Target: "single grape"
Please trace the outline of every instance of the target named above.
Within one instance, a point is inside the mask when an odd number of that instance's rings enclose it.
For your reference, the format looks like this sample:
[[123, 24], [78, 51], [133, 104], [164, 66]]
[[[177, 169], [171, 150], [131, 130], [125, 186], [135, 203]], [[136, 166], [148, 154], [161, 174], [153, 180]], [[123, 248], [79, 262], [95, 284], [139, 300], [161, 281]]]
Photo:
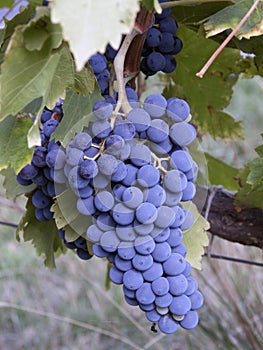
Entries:
[[179, 315], [185, 315], [191, 308], [191, 303], [190, 298], [183, 294], [182, 295], [175, 297], [173, 297], [173, 299], [169, 307], [169, 309], [172, 314]]
[[100, 243], [103, 249], [108, 252], [115, 252], [117, 249], [120, 242], [119, 238], [117, 237], [116, 232], [112, 230], [113, 231], [110, 231], [104, 232], [100, 238]]
[[164, 114], [167, 106], [167, 102], [165, 98], [162, 95], [158, 94], [152, 94], [148, 96], [147, 96], [144, 102], [144, 109], [149, 113], [152, 118], [161, 118]]
[[94, 204], [97, 209], [101, 212], [106, 212], [110, 210], [114, 205], [114, 198], [112, 194], [110, 192], [106, 191], [101, 191], [97, 193], [94, 198]]
[[157, 28], [151, 27], [147, 32], [146, 40], [146, 44], [150, 47], [156, 47], [161, 43], [162, 37], [162, 33]]
[[132, 263], [135, 269], [139, 271], [145, 271], [149, 269], [152, 265], [153, 263], [153, 259], [151, 254], [146, 255], [136, 254], [135, 255], [132, 260]]
[[137, 180], [140, 185], [146, 188], [149, 188], [154, 186], [158, 184], [160, 179], [160, 175], [159, 170], [155, 167], [151, 165], [147, 164], [149, 165], [145, 165], [140, 168], [137, 173]]
[[104, 120], [109, 119], [113, 112], [113, 106], [111, 103], [107, 102], [104, 100], [100, 100], [96, 102], [93, 107], [93, 113], [96, 118], [100, 120]]
[[191, 311], [188, 311], [184, 318], [180, 323], [181, 327], [190, 330], [188, 329], [192, 329], [196, 327], [198, 323], [198, 319], [199, 320], [197, 312], [195, 311], [189, 310]]
[[109, 273], [109, 276], [112, 282], [116, 284], [121, 284], [123, 283], [124, 273], [117, 268], [116, 266], [112, 266]]
[[124, 286], [130, 290], [136, 290], [141, 287], [144, 281], [142, 274], [142, 273], [134, 269], [130, 269], [130, 270], [125, 272], [123, 276], [123, 282]]
[[139, 303], [146, 304], [150, 304], [154, 302], [155, 298], [155, 296], [152, 290], [151, 285], [150, 283], [146, 282], [145, 282], [137, 289], [136, 294], [136, 299], [137, 299]]
[[158, 322], [158, 326], [161, 332], [165, 333], [166, 334], [171, 334], [175, 332], [178, 328], [178, 323], [173, 319], [171, 315], [164, 315], [163, 317], [162, 315]]
[[157, 216], [157, 211], [156, 207], [152, 204], [148, 202], [147, 202], [140, 204], [138, 208], [136, 210], [136, 218], [140, 223], [145, 224], [149, 224], [154, 222]]
[[161, 243], [156, 243], [155, 249], [154, 250], [152, 254], [154, 261], [159, 262], [163, 262], [167, 260], [170, 256], [172, 252], [171, 253], [171, 248], [169, 244], [167, 242], [163, 242]]
[[155, 247], [155, 243], [153, 239], [150, 235], [146, 235], [148, 236], [140, 236], [135, 239], [134, 244], [134, 245], [136, 252], [142, 255], [147, 255], [152, 253]]
[[143, 276], [145, 280], [149, 282], [153, 282], [156, 279], [162, 276], [163, 274], [163, 268], [161, 263], [153, 262], [153, 264], [148, 269], [143, 272]]
[[157, 143], [163, 142], [168, 137], [169, 133], [169, 126], [164, 120], [160, 119], [153, 119], [151, 122], [149, 127], [147, 131], [147, 137], [148, 137], [150, 141]]
[[173, 297], [169, 292], [161, 296], [156, 296], [155, 302], [156, 306], [160, 307], [161, 308], [169, 307], [172, 302], [173, 298]]
[[122, 199], [124, 203], [127, 207], [135, 209], [137, 207], [143, 202], [143, 193], [138, 187], [132, 186], [127, 188], [123, 191], [122, 198]]
[[186, 278], [183, 274], [178, 274], [180, 275], [172, 276], [168, 276], [167, 278], [169, 282], [170, 286], [169, 292], [174, 296], [178, 296], [182, 294], [186, 291], [188, 286], [188, 282]]
[[[159, 52], [152, 52], [147, 58], [147, 65], [151, 71], [155, 72], [162, 70], [165, 67], [166, 63], [165, 57]], [[162, 40], [159, 46], [158, 46], [159, 48], [163, 40], [163, 37]]]
[[186, 266], [186, 264], [185, 260], [180, 254], [176, 253], [172, 253], [168, 259], [163, 263], [163, 268], [165, 273], [170, 276], [174, 276], [183, 273], [184, 270]]
[[127, 118], [127, 120], [131, 122], [132, 122], [135, 127], [136, 131], [141, 132], [147, 130], [149, 127], [151, 122], [151, 118], [147, 111], [141, 108], [134, 108], [128, 113]]
[[125, 205], [121, 203], [118, 203], [113, 207], [112, 212], [112, 216], [114, 220], [117, 224], [124, 225], [128, 225], [132, 223], [134, 219], [135, 215], [134, 210], [131, 209], [126, 207]]
[[170, 136], [173, 143], [175, 144], [183, 147], [188, 145], [192, 143], [196, 137], [196, 131], [194, 127], [190, 124], [185, 122], [180, 122], [172, 125], [170, 129]]
[[163, 296], [168, 293], [169, 289], [169, 283], [167, 279], [168, 278], [163, 277], [159, 277], [159, 278], [153, 281], [151, 285], [153, 291], [156, 296]]

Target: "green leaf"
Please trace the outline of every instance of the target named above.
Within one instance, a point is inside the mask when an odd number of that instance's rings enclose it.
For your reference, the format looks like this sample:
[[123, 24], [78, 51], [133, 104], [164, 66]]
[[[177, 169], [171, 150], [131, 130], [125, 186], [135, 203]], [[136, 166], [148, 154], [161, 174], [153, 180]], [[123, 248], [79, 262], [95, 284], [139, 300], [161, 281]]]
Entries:
[[247, 179], [247, 183], [252, 186], [252, 189], [256, 189], [257, 187], [261, 185], [261, 181], [263, 185], [263, 158], [256, 158], [249, 164], [250, 170], [250, 172]]
[[16, 180], [16, 175], [14, 169], [10, 168], [8, 168], [0, 171], [0, 175], [4, 176], [4, 180], [3, 185], [6, 191], [5, 194], [7, 198], [14, 200], [20, 195], [32, 192], [37, 186], [34, 184], [32, 184], [28, 186], [23, 186], [19, 184]]
[[142, 0], [141, 2], [143, 7], [144, 5], [148, 11], [152, 10], [153, 8], [155, 9], [157, 13], [161, 13], [162, 11], [162, 9], [160, 5], [158, 0]]
[[245, 168], [239, 171], [239, 179], [240, 189], [235, 198], [235, 203], [236, 205], [244, 207], [259, 208], [263, 210], [263, 170], [262, 166], [263, 162], [262, 158], [256, 158], [249, 163]]
[[24, 31], [24, 35], [25, 47], [30, 51], [37, 50], [41, 50], [44, 44], [48, 38], [51, 43], [51, 47], [54, 49], [58, 48], [62, 42], [62, 27], [58, 24], [54, 24], [50, 22], [49, 13], [49, 9], [46, 7], [37, 7], [36, 13], [26, 27]]
[[1, 40], [0, 55], [0, 62], [2, 63], [3, 60], [8, 46], [14, 32], [16, 28], [20, 25], [26, 24], [27, 23], [31, 20], [33, 15], [34, 15], [34, 8], [31, 6], [27, 6], [29, 7], [25, 8], [17, 15], [11, 20], [10, 21], [6, 21], [5, 28], [2, 32], [1, 36], [2, 36]]
[[26, 30], [24, 34], [25, 44], [26, 48], [30, 51], [37, 50], [41, 50], [45, 42], [49, 36], [49, 35], [44, 29], [40, 28], [30, 28], [30, 30]]
[[75, 0], [74, 2], [70, 0], [58, 0], [52, 3], [51, 12], [51, 18], [53, 23], [60, 23], [63, 29], [64, 38], [69, 44], [71, 50], [75, 58], [77, 70], [81, 70], [91, 55], [95, 54], [98, 51], [103, 52], [108, 42], [116, 49], [119, 45], [122, 38], [122, 34], [128, 33], [133, 27], [136, 15], [139, 10], [139, 0], [128, 0], [120, 2], [117, 0], [108, 0], [106, 5], [104, 1], [95, 1]]
[[226, 7], [232, 4], [232, 1], [227, 1], [223, 2], [217, 2], [205, 3], [191, 6], [187, 5], [183, 6], [177, 6], [173, 8], [172, 13], [173, 16], [180, 25], [181, 23], [191, 28], [195, 28], [199, 27], [201, 21], [214, 14]]
[[[15, 114], [22, 110], [23, 107], [33, 100], [41, 96], [49, 96], [50, 83], [55, 76], [57, 67], [61, 57], [62, 56], [58, 53], [49, 56], [49, 44], [44, 46], [41, 51], [29, 51], [25, 49], [23, 42], [23, 34], [18, 26], [12, 39], [12, 44], [7, 53], [3, 64], [2, 65], [2, 73], [0, 83], [0, 93], [1, 109], [0, 120], [4, 118], [9, 114]], [[53, 96], [52, 101], [46, 99], [45, 103], [49, 104], [55, 101], [58, 96]]]
[[178, 68], [170, 75], [173, 81], [170, 80], [170, 85], [165, 89], [164, 93], [166, 97], [179, 97], [184, 99], [191, 105], [191, 113], [193, 117], [193, 123], [197, 125], [199, 133], [204, 134], [208, 132], [212, 137], [216, 137], [237, 139], [241, 138], [242, 134], [241, 124], [237, 122], [230, 116], [222, 111], [229, 103], [233, 91], [232, 89], [237, 80], [240, 71], [244, 71], [247, 64], [250, 68], [251, 61], [244, 61], [240, 55], [239, 50], [226, 48], [219, 56], [202, 80], [195, 75], [218, 46], [212, 39], [205, 39], [201, 33], [197, 33], [181, 25], [178, 35], [186, 46], [176, 57]]
[[65, 146], [75, 135], [75, 133], [82, 131], [83, 127], [87, 126], [92, 116], [92, 109], [95, 102], [102, 98], [98, 89], [94, 93], [87, 96], [84, 96], [71, 91], [67, 92], [65, 100], [63, 107], [64, 116], [62, 120], [54, 133], [55, 140], [60, 140]]
[[204, 246], [208, 246], [209, 240], [206, 232], [210, 227], [209, 223], [205, 219], [198, 211], [196, 207], [192, 202], [187, 202], [189, 203], [184, 203], [183, 207], [188, 210], [194, 215], [195, 221], [192, 227], [186, 231], [184, 231], [184, 235], [183, 242], [187, 247], [187, 251], [186, 260], [190, 263], [192, 267], [201, 270], [201, 260], [204, 253]]
[[10, 115], [4, 120], [0, 123], [0, 147], [1, 151], [0, 156], [0, 170], [5, 168], [12, 167], [17, 173], [25, 164], [30, 163], [32, 156], [33, 150], [28, 149], [27, 138], [28, 129], [32, 126], [32, 122], [30, 118], [17, 118]]
[[73, 241], [79, 237], [85, 235], [87, 229], [92, 223], [92, 216], [87, 216], [81, 215], [77, 209], [77, 196], [73, 193], [71, 189], [67, 189], [61, 194], [57, 196], [51, 210], [54, 212], [54, 217], [57, 227], [65, 232], [65, 239], [69, 242]]
[[17, 236], [19, 239], [19, 233], [23, 230], [23, 235], [24, 241], [32, 241], [32, 243], [35, 247], [38, 255], [44, 256], [44, 262], [47, 267], [51, 268], [55, 268], [55, 253], [57, 257], [57, 255], [62, 253], [66, 251], [65, 247], [62, 240], [59, 236], [57, 227], [54, 220], [50, 220], [45, 222], [41, 222], [37, 220], [34, 213], [35, 209], [31, 201], [30, 197], [27, 202], [26, 209], [26, 213], [19, 224], [17, 231]]
[[92, 70], [91, 69], [84, 68], [83, 70], [79, 72], [75, 72], [74, 80], [74, 84], [71, 88], [72, 90], [85, 96], [93, 92], [94, 92], [96, 79]]
[[[224, 31], [228, 29], [234, 29], [252, 6], [255, 0], [234, 0], [235, 4], [227, 7], [216, 13], [210, 16], [205, 22], [204, 27], [206, 31], [207, 37], [213, 36]], [[259, 3], [249, 18], [243, 25], [237, 33], [236, 36], [240, 39], [244, 38], [249, 39], [250, 37], [262, 35], [263, 33], [263, 20], [262, 3]]]
[[13, 4], [13, 0], [0, 0], [0, 8], [4, 7], [11, 8]]
[[[259, 145], [261, 146], [258, 146], [255, 150], [262, 159], [263, 157], [263, 145]], [[262, 135], [263, 137], [263, 134]]]
[[226, 189], [230, 191], [237, 191], [239, 188], [237, 180], [238, 169], [234, 168], [218, 159], [217, 159], [206, 153], [205, 155], [206, 157], [208, 169], [208, 175], [209, 181], [211, 185], [221, 185]]

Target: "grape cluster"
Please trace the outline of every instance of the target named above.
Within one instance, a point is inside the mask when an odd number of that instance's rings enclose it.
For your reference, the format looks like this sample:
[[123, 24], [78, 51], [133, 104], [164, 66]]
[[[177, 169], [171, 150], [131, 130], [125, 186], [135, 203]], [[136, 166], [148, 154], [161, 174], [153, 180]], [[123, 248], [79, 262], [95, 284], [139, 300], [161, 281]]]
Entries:
[[[154, 25], [148, 30], [142, 54], [144, 57], [141, 62], [141, 70], [146, 76], [150, 76], [155, 74], [160, 71], [165, 73], [169, 73], [173, 72], [176, 68], [176, 62], [174, 55], [178, 54], [182, 49], [182, 42], [176, 35], [178, 28], [176, 21], [172, 17], [168, 17], [171, 12], [171, 8], [167, 8], [162, 11], [161, 15], [157, 13], [154, 16]], [[159, 0], [160, 3], [167, 1], [165, 0]]]
[[[55, 161], [60, 149], [60, 145], [53, 140], [49, 140], [58, 125], [63, 115], [62, 106], [62, 101], [58, 102], [53, 110], [46, 108], [43, 111], [41, 117], [42, 129], [40, 130], [41, 142], [41, 146], [35, 147], [31, 162], [22, 168], [16, 177], [18, 183], [25, 186], [31, 185], [33, 182], [37, 187], [32, 196], [32, 202], [35, 208], [35, 216], [40, 221], [47, 221], [53, 219], [53, 214], [50, 210], [53, 203], [53, 197], [56, 196], [54, 182], [54, 173]], [[64, 186], [61, 185], [60, 191], [64, 191]], [[65, 177], [60, 182], [62, 185], [65, 181]]]
[[[192, 214], [181, 206], [181, 202], [191, 200], [195, 193], [195, 181], [197, 174], [197, 167], [186, 147], [195, 140], [196, 129], [186, 121], [190, 112], [188, 104], [183, 100], [177, 98], [165, 99], [162, 95], [154, 94], [147, 97], [142, 108], [137, 106], [125, 115], [121, 113], [114, 113], [112, 104], [104, 100], [96, 103], [93, 108], [94, 120], [67, 145], [65, 149], [61, 148], [64, 162], [63, 171], [69, 187], [77, 197], [76, 206], [81, 215], [93, 217], [93, 223], [87, 228], [86, 237], [80, 236], [78, 244], [87, 246], [87, 241], [91, 243], [93, 254], [101, 258], [107, 258], [113, 265], [110, 270], [110, 279], [117, 284], [122, 284], [125, 300], [131, 305], [139, 305], [150, 322], [158, 322], [159, 329], [165, 333], [174, 333], [180, 324], [185, 329], [194, 328], [198, 322], [198, 315], [196, 311], [203, 304], [203, 297], [198, 290], [197, 282], [190, 276], [191, 266], [185, 259], [187, 251], [186, 246], [182, 243], [183, 232], [192, 226], [194, 220]], [[61, 172], [61, 162], [58, 158], [59, 167], [55, 165], [55, 175]], [[86, 256], [90, 254], [86, 248]]]

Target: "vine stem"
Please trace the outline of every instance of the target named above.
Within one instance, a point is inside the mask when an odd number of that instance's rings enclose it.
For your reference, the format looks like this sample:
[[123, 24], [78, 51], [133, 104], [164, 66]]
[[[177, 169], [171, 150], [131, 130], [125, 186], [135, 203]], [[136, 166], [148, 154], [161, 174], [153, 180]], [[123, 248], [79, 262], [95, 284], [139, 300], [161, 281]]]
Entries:
[[[200, 4], [206, 3], [221, 2], [228, 2], [230, 1], [228, 0], [181, 0], [177, 1], [171, 1], [164, 3], [160, 4], [161, 8], [165, 8], [172, 7], [188, 5], [193, 4], [199, 5]], [[232, 2], [234, 1], [230, 0]]]
[[256, 0], [250, 8], [249, 10], [241, 20], [235, 28], [223, 42], [219, 47], [213, 54], [200, 71], [197, 73], [196, 74], [197, 77], [202, 78], [208, 69], [214, 61], [216, 58], [230, 41], [233, 37], [247, 20], [256, 8], [260, 0]]
[[114, 66], [118, 87], [118, 100], [117, 105], [115, 109], [115, 112], [117, 112], [122, 108], [125, 113], [127, 113], [132, 109], [128, 101], [125, 88], [124, 78], [123, 74], [124, 70], [125, 57], [133, 39], [139, 34], [138, 30], [134, 28], [129, 34], [127, 34], [123, 42], [119, 51], [114, 60]]

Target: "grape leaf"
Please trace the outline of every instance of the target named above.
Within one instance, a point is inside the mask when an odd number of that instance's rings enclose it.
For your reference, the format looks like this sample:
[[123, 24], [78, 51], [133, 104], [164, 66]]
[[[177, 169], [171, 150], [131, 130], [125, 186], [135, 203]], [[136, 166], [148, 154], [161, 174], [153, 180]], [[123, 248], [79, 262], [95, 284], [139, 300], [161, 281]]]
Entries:
[[186, 260], [190, 263], [192, 267], [201, 270], [201, 260], [204, 253], [204, 246], [208, 246], [209, 240], [206, 232], [210, 227], [209, 223], [205, 219], [198, 211], [195, 205], [191, 202], [186, 202], [188, 203], [184, 203], [183, 207], [188, 210], [194, 215], [195, 221], [192, 227], [186, 231], [184, 231], [184, 235], [183, 242], [187, 247], [187, 251]]
[[98, 51], [104, 52], [107, 43], [110, 43], [114, 48], [118, 48], [122, 38], [122, 34], [128, 33], [133, 27], [136, 15], [139, 10], [139, 0], [127, 0], [121, 2], [117, 0], [108, 0], [106, 4], [103, 0], [93, 1], [77, 0], [73, 1], [69, 0], [58, 0], [52, 3], [51, 10], [51, 18], [53, 23], [60, 23], [63, 29], [64, 38], [69, 44], [71, 50], [75, 58], [77, 70], [81, 70], [91, 55], [95, 54]]
[[24, 217], [20, 221], [17, 231], [17, 238], [19, 239], [19, 235], [23, 230], [23, 237], [24, 241], [32, 241], [32, 244], [35, 246], [37, 254], [44, 256], [44, 262], [47, 267], [51, 268], [55, 268], [55, 253], [57, 257], [57, 255], [62, 253], [66, 251], [66, 249], [63, 242], [59, 236], [57, 227], [54, 220], [50, 220], [45, 222], [41, 222], [37, 220], [34, 214], [35, 209], [31, 201], [30, 197], [27, 202], [26, 209], [26, 213]]
[[3, 8], [1, 7], [5, 7], [9, 8], [12, 7], [13, 4], [13, 0], [0, 0], [0, 7]]
[[236, 180], [238, 169], [234, 168], [218, 159], [217, 159], [206, 153], [205, 155], [206, 157], [208, 169], [208, 175], [209, 181], [211, 185], [221, 185], [226, 189], [230, 191], [237, 191], [239, 188], [238, 183]]
[[[204, 24], [204, 29], [205, 27], [207, 37], [213, 36], [226, 30], [230, 28], [233, 30], [245, 15], [254, 3], [254, 0], [234, 0], [234, 5], [229, 6], [214, 14], [207, 18]], [[243, 25], [237, 33], [236, 36], [240, 39], [244, 38], [249, 39], [250, 37], [262, 35], [263, 33], [263, 20], [262, 3], [259, 3], [249, 18]]]
[[[2, 73], [0, 83], [0, 95], [1, 107], [0, 120], [4, 118], [9, 114], [17, 114], [23, 107], [36, 98], [46, 95], [49, 90], [50, 83], [56, 74], [56, 69], [60, 59], [60, 54], [56, 53], [52, 55], [49, 54], [50, 42], [46, 43], [40, 51], [29, 51], [25, 49], [23, 41], [23, 34], [18, 26], [12, 39], [12, 44], [7, 53], [4, 61], [2, 65]], [[48, 104], [54, 101], [52, 98], [52, 101], [44, 101]], [[55, 96], [56, 101], [57, 96]]]
[[57, 196], [53, 205], [51, 209], [54, 213], [54, 218], [56, 222], [57, 227], [65, 232], [65, 239], [69, 242], [73, 241], [80, 236], [85, 234], [87, 229], [92, 223], [92, 216], [85, 216], [79, 213], [77, 209], [76, 203], [77, 199], [76, 195], [69, 188], [61, 194]]
[[32, 124], [31, 118], [17, 118], [11, 115], [4, 120], [0, 123], [0, 147], [1, 151], [0, 156], [0, 170], [5, 168], [12, 167], [17, 173], [25, 164], [30, 163], [32, 156], [33, 150], [28, 149], [27, 140], [27, 135], [28, 131]]
[[198, 4], [198, 6], [181, 5], [172, 8], [172, 15], [177, 22], [187, 25], [190, 28], [195, 28], [199, 27], [201, 21], [214, 14], [226, 7], [232, 4], [232, 0], [227, 2], [227, 0], [223, 2], [215, 2]]
[[[190, 105], [194, 123], [197, 124], [199, 133], [204, 134], [208, 132], [213, 137], [238, 139], [242, 137], [242, 132], [241, 123], [236, 121], [229, 115], [222, 111], [229, 103], [233, 91], [232, 89], [237, 80], [239, 72], [250, 68], [251, 61], [244, 61], [240, 55], [239, 50], [227, 48], [221, 53], [203, 79], [196, 77], [196, 74], [218, 45], [211, 39], [205, 39], [201, 33], [197, 33], [181, 25], [178, 36], [182, 39], [183, 43], [187, 43], [184, 48], [176, 57], [178, 67], [171, 75], [173, 82], [165, 89], [164, 93], [166, 97], [179, 97], [185, 99]], [[202, 52], [202, 56], [196, 54]], [[170, 79], [168, 76], [163, 79]]]
[[263, 195], [263, 158], [256, 158], [249, 163], [245, 168], [240, 170], [238, 175], [239, 179], [240, 189], [235, 197], [235, 204], [239, 206], [255, 208], [259, 208], [263, 210], [263, 199], [262, 201]]
[[47, 7], [37, 7], [36, 13], [24, 30], [24, 38], [25, 46], [28, 50], [32, 51], [36, 49], [40, 51], [48, 38], [52, 43], [52, 47], [53, 49], [57, 48], [61, 45], [62, 41], [62, 29], [60, 25], [51, 23], [49, 16], [49, 11]]
[[162, 11], [162, 9], [160, 5], [158, 0], [142, 0], [141, 2], [143, 7], [144, 5], [148, 11], [152, 10], [153, 8], [155, 9], [157, 13], [161, 13]]
[[101, 98], [100, 92], [97, 87], [94, 93], [86, 96], [70, 91], [67, 92], [65, 100], [63, 107], [64, 116], [62, 120], [54, 133], [55, 140], [60, 140], [65, 146], [75, 135], [75, 133], [82, 131], [83, 127], [87, 126], [92, 116], [91, 111], [92, 113], [93, 104]]
[[20, 195], [24, 194], [29, 193], [34, 190], [37, 186], [34, 184], [32, 184], [28, 186], [23, 186], [19, 184], [16, 180], [16, 175], [14, 169], [9, 167], [10, 168], [2, 169], [0, 172], [1, 175], [4, 176], [4, 180], [3, 185], [6, 191], [5, 194], [7, 198], [14, 200]]

